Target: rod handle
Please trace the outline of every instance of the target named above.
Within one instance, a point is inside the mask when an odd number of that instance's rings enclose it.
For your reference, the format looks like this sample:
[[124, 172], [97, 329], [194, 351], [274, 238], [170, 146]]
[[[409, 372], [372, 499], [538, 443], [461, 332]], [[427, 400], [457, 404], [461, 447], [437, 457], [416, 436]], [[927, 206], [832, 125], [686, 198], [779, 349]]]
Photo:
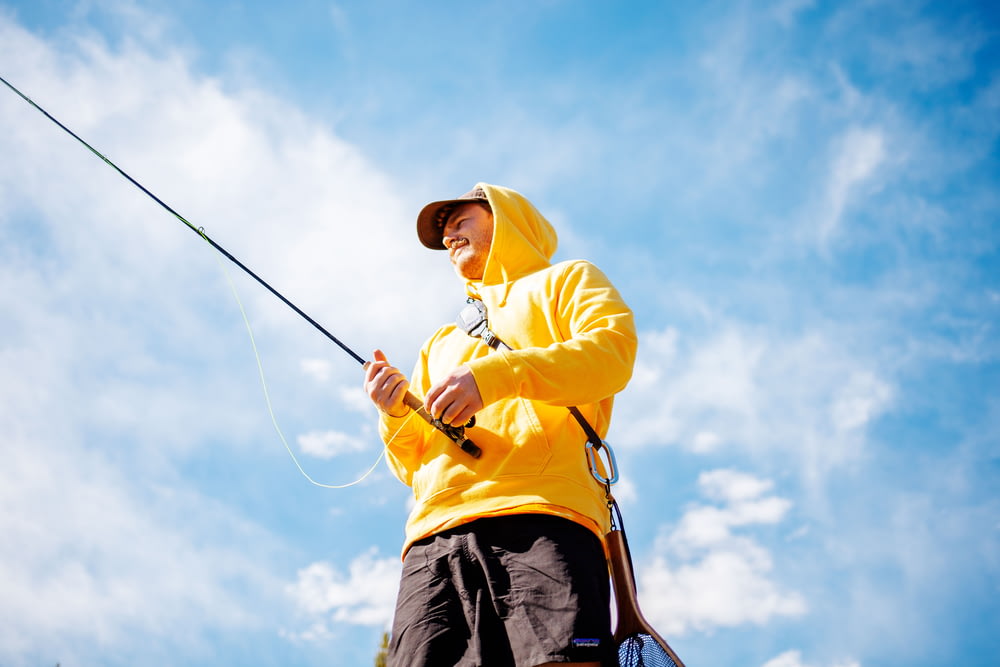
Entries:
[[[407, 390], [403, 400], [404, 404], [416, 412], [422, 418], [447, 436], [465, 452], [477, 460], [482, 454], [482, 449], [470, 439], [465, 436], [465, 427], [445, 424], [432, 416], [425, 410], [423, 401]], [[466, 426], [470, 427], [474, 425], [474, 416]], [[366, 361], [363, 365], [366, 371], [371, 362]]]

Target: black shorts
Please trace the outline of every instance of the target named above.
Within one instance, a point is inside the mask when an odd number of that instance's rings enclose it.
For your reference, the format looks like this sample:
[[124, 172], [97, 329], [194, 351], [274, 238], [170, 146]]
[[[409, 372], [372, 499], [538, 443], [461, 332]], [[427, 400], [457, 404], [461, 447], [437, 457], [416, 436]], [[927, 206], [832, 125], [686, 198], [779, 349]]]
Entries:
[[393, 625], [388, 664], [392, 667], [498, 666], [525, 667], [551, 662], [607, 662], [614, 654], [611, 641], [609, 577], [602, 543], [591, 531], [567, 519], [544, 515], [527, 514], [481, 519], [412, 544], [405, 558]]

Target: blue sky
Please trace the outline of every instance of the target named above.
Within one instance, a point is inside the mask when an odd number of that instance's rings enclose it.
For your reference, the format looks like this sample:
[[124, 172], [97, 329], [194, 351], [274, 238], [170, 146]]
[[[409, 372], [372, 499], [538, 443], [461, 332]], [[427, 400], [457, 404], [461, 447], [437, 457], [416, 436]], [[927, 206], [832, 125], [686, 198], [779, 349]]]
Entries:
[[[462, 290], [442, 256], [418, 246], [414, 216], [426, 201], [459, 194], [479, 180], [515, 187], [532, 199], [560, 231], [559, 259], [584, 256], [605, 269], [634, 308], [642, 337], [635, 377], [618, 399], [611, 434], [625, 477], [619, 487], [646, 613], [690, 665], [781, 667], [993, 665], [1000, 650], [1000, 579], [998, 257], [999, 13], [990, 3], [859, 2], [626, 3], [553, 1], [533, 3], [264, 2], [0, 1], [0, 73], [226, 247], [363, 356], [379, 346], [406, 369], [426, 336], [461, 307]], [[357, 364], [234, 268], [223, 271], [212, 249], [4, 87], [0, 93], [0, 430], [4, 434], [0, 472], [0, 663], [7, 665], [368, 665], [391, 615], [409, 491], [380, 466], [357, 486], [338, 490], [314, 487], [298, 472], [272, 425], [231, 277], [252, 325], [277, 421], [304, 469], [319, 482], [341, 484], [360, 478], [381, 453]]]

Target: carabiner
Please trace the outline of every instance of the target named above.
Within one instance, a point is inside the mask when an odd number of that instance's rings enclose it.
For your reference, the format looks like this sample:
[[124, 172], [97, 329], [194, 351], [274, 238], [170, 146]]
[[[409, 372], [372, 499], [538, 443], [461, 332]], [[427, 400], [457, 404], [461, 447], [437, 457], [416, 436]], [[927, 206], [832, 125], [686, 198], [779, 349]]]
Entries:
[[[592, 475], [598, 482], [605, 486], [609, 487], [618, 482], [619, 478], [618, 468], [615, 456], [612, 448], [605, 440], [600, 440], [600, 448], [607, 452], [607, 466], [604, 465], [604, 461], [600, 459], [600, 455], [596, 451], [598, 448], [594, 443], [588, 440], [586, 444], [589, 468]], [[602, 476], [598, 469], [602, 467], [608, 469], [608, 477]]]

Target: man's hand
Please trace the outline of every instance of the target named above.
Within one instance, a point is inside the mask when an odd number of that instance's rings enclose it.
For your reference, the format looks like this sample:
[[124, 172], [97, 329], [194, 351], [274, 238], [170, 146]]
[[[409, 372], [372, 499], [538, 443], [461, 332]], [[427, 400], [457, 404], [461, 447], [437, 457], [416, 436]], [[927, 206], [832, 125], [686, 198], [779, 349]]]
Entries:
[[406, 416], [410, 409], [405, 404], [403, 400], [408, 390], [409, 383], [405, 376], [396, 368], [388, 364], [385, 354], [380, 350], [374, 350], [374, 360], [366, 365], [366, 371], [364, 389], [379, 410], [391, 416], [398, 417]]
[[471, 370], [465, 365], [456, 368], [430, 389], [425, 399], [425, 408], [431, 416], [438, 418], [445, 424], [464, 425], [480, 410], [484, 407], [483, 400]]

